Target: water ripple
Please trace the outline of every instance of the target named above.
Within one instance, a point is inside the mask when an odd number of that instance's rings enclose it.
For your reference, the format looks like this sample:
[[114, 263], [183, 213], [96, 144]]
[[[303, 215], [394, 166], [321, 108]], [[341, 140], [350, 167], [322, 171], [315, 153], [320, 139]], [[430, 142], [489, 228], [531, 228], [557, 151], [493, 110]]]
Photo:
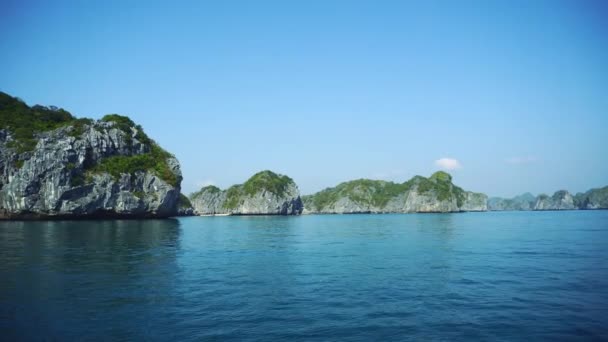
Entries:
[[276, 340], [344, 340], [348, 341], [397, 340], [608, 340], [608, 211], [587, 211], [564, 213], [487, 213], [452, 215], [352, 215], [343, 216], [182, 218], [178, 220], [0, 223], [0, 315], [2, 340], [233, 340], [237, 341]]

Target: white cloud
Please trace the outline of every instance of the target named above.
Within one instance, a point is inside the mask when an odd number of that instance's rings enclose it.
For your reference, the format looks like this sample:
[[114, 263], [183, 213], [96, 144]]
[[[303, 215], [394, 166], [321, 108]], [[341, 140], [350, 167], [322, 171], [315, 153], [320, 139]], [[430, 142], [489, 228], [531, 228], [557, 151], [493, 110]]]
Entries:
[[441, 168], [448, 170], [456, 170], [462, 168], [462, 167], [461, 163], [457, 160], [452, 158], [441, 158], [435, 161], [435, 165]]
[[516, 157], [506, 158], [505, 162], [510, 164], [519, 165], [535, 163], [537, 160], [537, 158], [532, 156], [527, 156], [523, 157]]

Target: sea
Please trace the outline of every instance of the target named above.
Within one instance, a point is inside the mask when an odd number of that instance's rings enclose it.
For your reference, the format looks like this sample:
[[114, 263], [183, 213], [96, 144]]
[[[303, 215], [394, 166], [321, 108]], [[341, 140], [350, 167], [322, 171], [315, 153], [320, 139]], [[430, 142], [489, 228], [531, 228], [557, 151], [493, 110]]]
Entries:
[[439, 214], [414, 214], [188, 217], [158, 220], [125, 220], [0, 222], [0, 341], [516, 341], [608, 341], [608, 211], [549, 211], [545, 212], [494, 212]]

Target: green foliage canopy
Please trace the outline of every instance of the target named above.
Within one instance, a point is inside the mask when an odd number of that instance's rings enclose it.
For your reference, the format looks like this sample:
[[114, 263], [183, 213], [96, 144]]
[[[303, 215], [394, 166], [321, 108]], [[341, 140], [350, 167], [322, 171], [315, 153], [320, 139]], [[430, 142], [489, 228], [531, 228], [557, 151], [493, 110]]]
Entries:
[[[76, 118], [66, 111], [53, 106], [47, 107], [38, 105], [30, 107], [22, 101], [5, 93], [0, 92], [0, 129], [5, 129], [10, 132], [14, 139], [9, 146], [15, 149], [19, 153], [30, 151], [34, 149], [38, 141], [37, 134], [63, 127], [71, 126], [70, 135], [77, 137], [83, 134], [86, 128], [94, 123], [93, 119], [83, 118]], [[165, 151], [146, 135], [142, 127], [136, 124], [128, 117], [116, 114], [110, 114], [103, 117], [100, 121], [105, 122], [113, 122], [116, 127], [125, 133], [128, 143], [132, 142], [133, 129], [137, 130], [134, 137], [149, 148], [148, 153], [126, 156], [110, 156], [93, 165], [85, 164], [84, 170], [90, 175], [97, 172], [107, 172], [118, 179], [121, 173], [132, 174], [138, 171], [152, 170], [162, 179], [173, 186], [177, 186], [179, 182], [178, 178], [173, 172], [167, 162], [172, 155]], [[81, 186], [87, 180], [80, 174], [74, 174], [72, 184]], [[74, 166], [67, 164], [67, 169], [71, 172]], [[24, 161], [19, 161], [20, 165]]]
[[312, 195], [303, 196], [303, 200], [305, 205], [317, 210], [333, 205], [341, 198], [348, 198], [357, 203], [378, 208], [384, 208], [390, 200], [400, 195], [405, 194], [416, 186], [418, 193], [424, 194], [431, 192], [435, 194], [439, 200], [448, 200], [454, 196], [459, 207], [465, 200], [465, 191], [458, 187], [452, 184], [450, 174], [440, 171], [427, 178], [418, 175], [403, 183], [398, 183], [380, 180], [360, 179], [342, 183], [332, 188], [325, 189]]

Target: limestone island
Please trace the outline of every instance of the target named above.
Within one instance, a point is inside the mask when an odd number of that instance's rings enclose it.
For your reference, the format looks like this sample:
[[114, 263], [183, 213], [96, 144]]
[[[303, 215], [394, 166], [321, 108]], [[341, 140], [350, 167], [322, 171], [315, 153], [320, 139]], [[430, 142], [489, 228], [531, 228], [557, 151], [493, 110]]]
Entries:
[[440, 170], [429, 177], [416, 176], [402, 183], [379, 180], [363, 179], [348, 181], [310, 195], [301, 196], [297, 185], [290, 177], [267, 170], [258, 172], [242, 184], [234, 185], [224, 190], [211, 186], [205, 187], [187, 197], [180, 193], [182, 177], [179, 162], [173, 155], [162, 148], [144, 132], [143, 128], [124, 115], [107, 114], [99, 120], [75, 117], [64, 109], [36, 105], [31, 107], [18, 98], [0, 92], [0, 219], [113, 218], [163, 218], [181, 215], [290, 215], [313, 214], [402, 213], [444, 213], [478, 211], [532, 210], [577, 210], [608, 209], [608, 186], [573, 195], [563, 189], [550, 196], [543, 194], [536, 196], [528, 193], [509, 199], [495, 197], [491, 198], [482, 193], [467, 191], [453, 184], [451, 175]]
[[214, 186], [207, 186], [190, 195], [190, 201], [195, 212], [200, 215], [300, 215], [303, 210], [303, 205], [297, 185], [290, 177], [266, 170], [257, 173], [242, 184], [232, 186], [224, 191]]
[[509, 199], [493, 197], [488, 200], [488, 210], [493, 211], [521, 211], [534, 210], [538, 211], [547, 210], [583, 210], [608, 209], [608, 186], [601, 188], [597, 188], [591, 189], [584, 193], [578, 193], [574, 196], [566, 190], [561, 190], [557, 191], [551, 196], [545, 194], [541, 194], [537, 196], [527, 193]]
[[178, 160], [146, 135], [142, 128], [127, 117], [115, 114], [107, 115], [97, 121], [85, 118], [76, 118], [63, 109], [38, 105], [30, 107], [19, 99], [0, 92], [0, 219], [89, 218], [93, 217], [130, 218], [170, 217], [177, 214], [180, 200], [180, 185], [182, 177]]
[[380, 180], [360, 179], [342, 183], [333, 188], [329, 188], [303, 198], [306, 213], [342, 214], [359, 213], [437, 213], [471, 211], [487, 211], [487, 198], [485, 194], [466, 191], [452, 183], [452, 176], [445, 172], [439, 171], [427, 178], [418, 175], [403, 183], [398, 183]]
[[344, 182], [310, 195], [300, 196], [297, 186], [291, 178], [266, 170], [256, 174], [244, 183], [222, 190], [214, 186], [207, 186], [190, 195], [191, 206], [183, 209], [198, 215], [279, 215], [324, 214], [440, 213], [531, 210], [539, 211], [548, 210], [583, 210], [608, 208], [608, 187], [594, 189], [573, 196], [564, 190], [558, 191], [552, 196], [542, 194], [536, 197], [528, 193], [509, 199], [490, 197], [482, 193], [466, 191], [454, 184], [451, 175], [442, 171], [436, 172], [429, 177], [416, 176], [406, 182], [400, 183], [380, 180], [362, 179]]

